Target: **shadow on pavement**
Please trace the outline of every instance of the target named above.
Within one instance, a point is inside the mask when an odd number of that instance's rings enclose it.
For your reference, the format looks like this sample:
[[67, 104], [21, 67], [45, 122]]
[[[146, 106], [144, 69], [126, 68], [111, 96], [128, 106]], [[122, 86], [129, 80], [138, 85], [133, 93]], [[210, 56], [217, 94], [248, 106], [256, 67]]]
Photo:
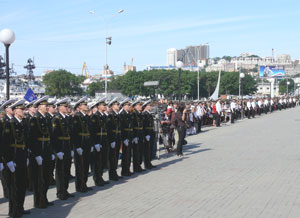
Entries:
[[[58, 218], [67, 217], [72, 209], [78, 202], [87, 199], [82, 199], [93, 195], [103, 190], [109, 189], [116, 185], [129, 182], [129, 180], [137, 178], [138, 176], [142, 176], [157, 170], [159, 170], [182, 161], [189, 158], [188, 156], [198, 153], [210, 150], [212, 149], [202, 149], [198, 150], [200, 147], [202, 143], [195, 144], [188, 144], [183, 146], [184, 154], [187, 155], [179, 159], [179, 157], [156, 165], [156, 168], [138, 173], [134, 173], [131, 177], [125, 177], [118, 181], [110, 181], [110, 183], [104, 186], [90, 186], [94, 189], [88, 192], [84, 193], [74, 192], [75, 197], [65, 200], [61, 200], [57, 199], [53, 201], [54, 205], [45, 209], [31, 208], [31, 214], [25, 217], [53, 217]], [[160, 158], [165, 159], [172, 157], [176, 155], [176, 151], [174, 152], [162, 154]], [[0, 203], [6, 203], [8, 200], [4, 198], [0, 198]], [[34, 193], [26, 191], [26, 197], [31, 195]], [[75, 179], [71, 179], [69, 184], [75, 183]], [[56, 189], [56, 185], [52, 185], [49, 189]], [[92, 173], [89, 176], [89, 180], [93, 180]], [[0, 214], [0, 216], [6, 217], [6, 214]], [[103, 173], [107, 173], [106, 169]], [[196, 148], [197, 150], [191, 151]]]

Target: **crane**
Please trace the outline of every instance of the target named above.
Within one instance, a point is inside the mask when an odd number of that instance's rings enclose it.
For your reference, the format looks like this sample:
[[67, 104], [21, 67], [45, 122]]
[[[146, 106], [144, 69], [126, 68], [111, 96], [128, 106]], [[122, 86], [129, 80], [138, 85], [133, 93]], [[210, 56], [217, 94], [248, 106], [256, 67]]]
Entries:
[[86, 62], [83, 62], [82, 71], [82, 76], [86, 76], [84, 77], [86, 78], [90, 75]]

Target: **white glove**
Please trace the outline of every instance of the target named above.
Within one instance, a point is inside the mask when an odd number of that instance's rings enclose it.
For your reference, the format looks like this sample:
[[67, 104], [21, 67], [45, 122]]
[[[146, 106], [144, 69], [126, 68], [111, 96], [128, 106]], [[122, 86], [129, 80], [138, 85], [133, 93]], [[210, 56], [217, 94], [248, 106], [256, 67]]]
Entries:
[[113, 142], [111, 144], [111, 148], [114, 149], [115, 148], [115, 144], [117, 143]]
[[[29, 159], [27, 157], [27, 163], [26, 164], [28, 168], [29, 163]], [[0, 171], [1, 171], [1, 170], [0, 169]]]
[[76, 150], [79, 156], [80, 155], [81, 156], [83, 152], [82, 148], [77, 148]]
[[3, 163], [0, 163], [0, 173], [4, 168]]
[[64, 153], [63, 152], [59, 152], [56, 154], [59, 159], [62, 160], [64, 155]]
[[40, 156], [35, 157], [36, 160], [38, 165], [41, 166], [43, 161], [42, 157]]
[[133, 139], [133, 143], [138, 144], [138, 137], [136, 137]]
[[71, 155], [72, 159], [74, 156], [74, 152], [75, 151], [71, 150]]
[[97, 152], [100, 152], [100, 150], [102, 146], [99, 144], [95, 144], [94, 146]]
[[7, 165], [11, 172], [14, 173], [15, 171], [15, 165], [13, 161], [11, 161], [7, 163]]
[[90, 151], [93, 152], [94, 151], [94, 147], [92, 146]]
[[55, 158], [55, 155], [53, 153], [52, 156], [52, 162]]
[[123, 141], [126, 147], [128, 147], [129, 143], [129, 140], [127, 139]]
[[145, 137], [147, 141], [150, 141], [150, 135], [146, 135]]

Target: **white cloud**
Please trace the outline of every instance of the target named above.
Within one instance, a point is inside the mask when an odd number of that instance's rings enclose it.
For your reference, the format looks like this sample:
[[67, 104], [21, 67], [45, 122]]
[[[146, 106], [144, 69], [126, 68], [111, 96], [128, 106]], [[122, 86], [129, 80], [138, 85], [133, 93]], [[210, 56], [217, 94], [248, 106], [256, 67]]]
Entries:
[[[158, 24], [157, 23], [148, 25], [140, 24], [123, 27], [117, 27], [107, 31], [112, 35], [120, 35], [123, 37], [138, 36], [142, 35], [159, 33], [193, 29], [201, 27], [212, 27], [217, 25], [236, 25], [236, 23], [245, 22], [253, 20], [261, 19], [263, 17], [253, 16], [244, 16], [242, 17], [236, 17], [217, 19], [195, 21], [191, 21], [191, 19], [187, 19], [179, 21], [169, 21]], [[37, 38], [19, 40], [25, 42], [34, 42], [38, 41], [45, 42], [70, 42], [85, 41], [98, 40], [105, 37], [105, 30], [93, 31], [88, 31], [81, 29], [77, 30], [81, 32], [77, 32], [48, 36], [40, 36]], [[225, 31], [231, 28], [227, 26], [219, 28], [211, 29], [202, 29], [202, 31], [210, 32], [219, 31]]]

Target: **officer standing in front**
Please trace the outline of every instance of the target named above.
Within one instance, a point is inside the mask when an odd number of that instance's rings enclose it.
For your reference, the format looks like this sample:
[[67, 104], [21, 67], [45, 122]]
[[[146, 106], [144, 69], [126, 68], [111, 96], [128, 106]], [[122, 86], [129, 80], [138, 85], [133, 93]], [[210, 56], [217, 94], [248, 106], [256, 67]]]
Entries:
[[48, 108], [48, 102], [49, 96], [44, 96], [36, 101], [34, 104], [37, 108], [37, 112], [34, 117], [30, 120], [29, 137], [29, 145], [35, 160], [33, 164], [33, 175], [34, 203], [34, 207], [39, 208], [46, 208], [50, 206], [54, 205], [53, 202], [49, 202], [47, 198], [47, 193], [49, 188], [52, 166], [53, 154], [53, 150], [52, 146], [50, 142], [50, 125], [47, 120], [46, 115]]
[[122, 107], [121, 112], [120, 110], [121, 124], [122, 145], [122, 161], [121, 166], [122, 164], [122, 170], [121, 175], [124, 176], [131, 176], [132, 172], [130, 171], [131, 159], [131, 151], [133, 135], [133, 123], [132, 116], [130, 113], [130, 98], [126, 98], [120, 103], [120, 107]]
[[118, 98], [115, 98], [111, 101], [110, 101], [108, 105], [111, 109], [110, 113], [109, 114], [108, 129], [109, 137], [108, 135], [109, 153], [109, 179], [115, 181], [117, 181], [123, 177], [117, 175], [117, 171], [116, 173], [119, 156], [119, 152], [121, 144], [121, 123], [119, 113], [119, 105]]
[[143, 125], [145, 140], [144, 161], [144, 165], [146, 169], [151, 169], [157, 167], [152, 165], [151, 160], [152, 159], [151, 156], [153, 148], [152, 145], [153, 145], [154, 135], [154, 120], [153, 116], [150, 112], [152, 109], [151, 103], [151, 99], [144, 103], [142, 107], [143, 111], [143, 120], [144, 127]]
[[107, 97], [104, 97], [94, 103], [91, 107], [95, 109], [95, 111], [91, 116], [91, 122], [90, 129], [92, 145], [94, 148], [92, 154], [94, 158], [93, 175], [94, 182], [96, 186], [103, 186], [109, 182], [105, 181], [104, 180], [102, 176], [103, 176], [103, 157], [105, 154], [103, 151], [103, 147], [107, 145], [107, 127], [106, 120], [102, 119], [102, 115], [99, 110], [98, 108], [99, 108], [103, 111], [101, 108], [105, 106], [106, 105], [105, 101]]
[[71, 131], [67, 116], [66, 115], [68, 111], [67, 110], [69, 98], [64, 98], [54, 103], [58, 110], [58, 113], [52, 118], [52, 122], [51, 141], [55, 151], [56, 155], [56, 167], [55, 176], [57, 191], [57, 197], [62, 200], [65, 200], [69, 198], [75, 196], [68, 192], [69, 182], [69, 177], [71, 165], [71, 149], [72, 151], [70, 133]]
[[[8, 100], [1, 105], [1, 110], [2, 108], [5, 112], [5, 115], [3, 119], [1, 121], [1, 125], [4, 129], [4, 125], [8, 122], [13, 118], [13, 112], [10, 106], [17, 101], [15, 99], [12, 99]], [[0, 170], [1, 183], [2, 183], [4, 197], [6, 198], [10, 197], [8, 195], [8, 188], [6, 183], [7, 179], [5, 177], [7, 176], [7, 172], [8, 170], [6, 166], [4, 165], [3, 164], [3, 168], [4, 169]], [[1, 132], [2, 134], [2, 130], [3, 130], [2, 128]], [[1, 164], [1, 159], [0, 162]]]
[[74, 150], [75, 164], [75, 168], [76, 180], [75, 178], [76, 191], [81, 192], [86, 192], [93, 189], [87, 186], [88, 175], [89, 169], [89, 162], [91, 151], [91, 142], [90, 137], [89, 124], [90, 120], [87, 114], [88, 110], [87, 101], [87, 97], [84, 97], [75, 103], [74, 108], [75, 110], [78, 109], [74, 116], [72, 121], [73, 125], [72, 137], [73, 137], [72, 141], [74, 144], [75, 152]]
[[[33, 162], [35, 161], [34, 158], [30, 149], [28, 149], [29, 164], [27, 170], [28, 173], [27, 178], [27, 187], [28, 191], [33, 191], [33, 182], [32, 178], [33, 168]], [[32, 101], [25, 104], [25, 108], [27, 109], [27, 113], [25, 116], [25, 124], [27, 129], [29, 129], [30, 126], [29, 123], [31, 119], [36, 113], [36, 108], [34, 105], [35, 101]], [[26, 140], [29, 141], [29, 139]], [[28, 135], [27, 136], [28, 138]], [[29, 145], [28, 146], [29, 148]]]
[[143, 124], [142, 105], [143, 104], [139, 99], [132, 103], [133, 108], [134, 106], [133, 119], [133, 125], [134, 131], [133, 133], [134, 137], [132, 141], [133, 145], [133, 171], [136, 173], [144, 171], [141, 167], [142, 160], [144, 148], [144, 139]]
[[5, 123], [3, 134], [3, 154], [6, 165], [8, 169], [7, 181], [9, 197], [9, 217], [20, 217], [24, 214], [28, 214], [31, 212], [24, 210], [24, 205], [26, 190], [26, 183], [24, 180], [27, 174], [27, 146], [26, 139], [27, 129], [23, 120], [24, 116], [24, 111], [25, 107], [24, 104], [25, 100], [19, 100], [9, 107], [13, 110], [14, 116], [10, 121]]
[[[49, 98], [48, 103], [48, 111], [46, 115], [47, 121], [47, 122], [49, 125], [50, 131], [52, 128], [52, 120], [54, 117], [56, 113], [56, 106], [55, 108], [56, 99], [52, 99], [51, 101]], [[55, 185], [56, 182], [54, 178], [55, 163], [56, 163], [54, 158], [52, 161], [51, 171], [50, 184], [51, 185]]]

